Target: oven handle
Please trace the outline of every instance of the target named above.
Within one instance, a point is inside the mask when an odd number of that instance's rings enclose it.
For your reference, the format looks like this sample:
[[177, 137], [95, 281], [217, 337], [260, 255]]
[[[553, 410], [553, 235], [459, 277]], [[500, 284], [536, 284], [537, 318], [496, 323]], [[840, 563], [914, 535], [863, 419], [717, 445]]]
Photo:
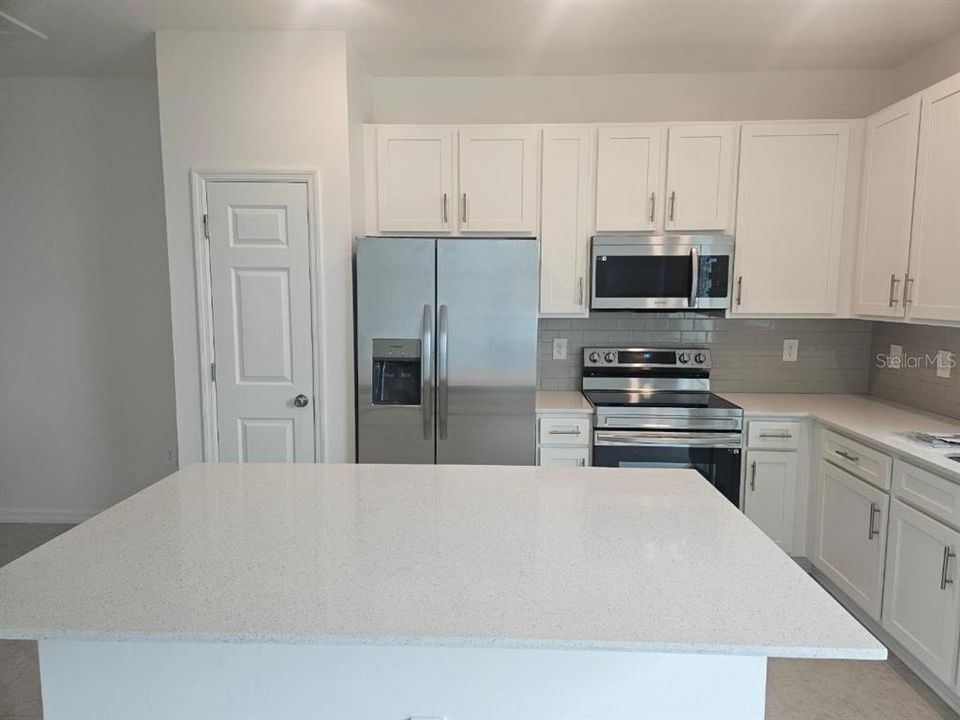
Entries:
[[742, 444], [742, 436], [738, 433], [700, 433], [678, 432], [667, 433], [655, 432], [620, 432], [594, 431], [594, 446], [619, 446], [652, 447], [672, 446], [677, 447], [701, 447], [740, 448]]

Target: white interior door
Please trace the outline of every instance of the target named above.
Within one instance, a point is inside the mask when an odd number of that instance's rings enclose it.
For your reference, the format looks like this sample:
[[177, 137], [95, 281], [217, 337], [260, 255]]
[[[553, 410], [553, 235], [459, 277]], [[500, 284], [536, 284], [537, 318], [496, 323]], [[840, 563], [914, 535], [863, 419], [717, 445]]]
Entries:
[[663, 200], [658, 196], [662, 183], [662, 160], [663, 128], [658, 126], [601, 127], [598, 134], [596, 209], [596, 231], [652, 231], [661, 226]]
[[672, 231], [727, 230], [732, 225], [731, 211], [734, 170], [734, 151], [736, 125], [705, 125], [701, 126], [678, 126], [670, 128], [667, 155], [666, 215], [665, 228]]
[[207, 184], [208, 217], [219, 454], [222, 462], [315, 462], [315, 424], [307, 184], [291, 182], [212, 182]]

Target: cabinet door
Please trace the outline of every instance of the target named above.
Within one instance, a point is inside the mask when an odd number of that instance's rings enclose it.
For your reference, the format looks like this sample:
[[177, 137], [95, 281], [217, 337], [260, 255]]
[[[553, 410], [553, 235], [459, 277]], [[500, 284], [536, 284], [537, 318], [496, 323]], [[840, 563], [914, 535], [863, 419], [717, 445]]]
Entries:
[[735, 125], [705, 125], [701, 126], [679, 126], [670, 128], [667, 150], [666, 200], [665, 228], [674, 231], [728, 230], [732, 224], [731, 212], [734, 163]]
[[600, 127], [598, 135], [596, 210], [596, 231], [652, 231], [662, 226], [662, 198], [658, 196], [661, 191], [663, 128], [659, 126]]
[[809, 123], [796, 125], [745, 125], [742, 131], [737, 209], [736, 282], [733, 312], [772, 314], [829, 314], [837, 311], [845, 186], [850, 127], [846, 124]]
[[540, 248], [540, 315], [561, 314], [587, 314], [587, 276], [591, 215], [591, 131], [587, 128], [549, 128], [544, 130], [542, 156], [541, 219]]
[[377, 134], [378, 225], [381, 232], [443, 232], [452, 230], [455, 200], [452, 187], [453, 169], [452, 151], [455, 132], [447, 128], [422, 127], [378, 127]]
[[539, 129], [531, 127], [493, 127], [460, 129], [459, 162], [460, 194], [459, 203], [460, 229], [465, 232], [498, 232], [531, 235], [536, 235], [537, 210]]
[[747, 472], [745, 498], [745, 514], [766, 534], [786, 552], [792, 552], [796, 485], [798, 473], [798, 458], [796, 452], [749, 451], [747, 455]]
[[951, 684], [955, 678], [960, 632], [960, 586], [956, 581], [956, 554], [960, 545], [960, 534], [895, 499], [891, 506], [889, 551], [887, 561], [884, 603], [882, 623], [885, 629], [942, 680]]
[[889, 505], [889, 496], [825, 461], [821, 461], [819, 473], [815, 563], [818, 569], [875, 619], [880, 619], [884, 556], [887, 533], [887, 513]]
[[923, 93], [910, 266], [910, 276], [913, 286], [906, 291], [912, 303], [908, 309], [910, 319], [960, 321], [960, 74], [935, 85]]
[[539, 460], [538, 465], [543, 466], [578, 467], [585, 467], [589, 465], [589, 448], [585, 447], [577, 448], [564, 448], [542, 447], [539, 451]]
[[908, 264], [920, 114], [920, 96], [915, 96], [871, 116], [866, 123], [866, 146], [853, 309], [855, 313], [883, 317], [904, 317], [902, 281]]

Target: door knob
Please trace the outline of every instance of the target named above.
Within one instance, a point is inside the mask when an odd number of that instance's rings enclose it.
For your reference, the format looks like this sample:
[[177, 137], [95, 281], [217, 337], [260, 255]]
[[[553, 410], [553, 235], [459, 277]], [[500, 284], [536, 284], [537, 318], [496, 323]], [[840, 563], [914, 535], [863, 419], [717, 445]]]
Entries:
[[309, 403], [309, 399], [306, 395], [300, 394], [294, 398], [294, 403], [295, 407], [300, 408], [306, 407]]

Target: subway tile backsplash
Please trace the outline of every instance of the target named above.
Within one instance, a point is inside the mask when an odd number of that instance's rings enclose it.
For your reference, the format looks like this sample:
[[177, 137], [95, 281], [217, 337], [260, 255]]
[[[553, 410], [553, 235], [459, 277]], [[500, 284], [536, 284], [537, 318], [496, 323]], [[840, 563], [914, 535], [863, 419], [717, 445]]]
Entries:
[[[763, 319], [727, 319], [717, 315], [689, 313], [665, 314], [605, 313], [582, 319], [543, 319], [539, 320], [538, 387], [547, 390], [580, 389], [583, 346], [690, 346], [711, 348], [713, 361], [712, 388], [718, 392], [841, 393], [868, 393], [871, 375], [873, 323], [859, 320]], [[783, 339], [799, 339], [799, 357], [797, 362], [782, 362]], [[567, 338], [568, 354], [565, 360], [552, 360], [553, 338]]]
[[[952, 328], [880, 322], [874, 324], [870, 379], [870, 393], [883, 399], [908, 405], [955, 418], [960, 418], [960, 368], [952, 367], [949, 379], [937, 376], [936, 359], [939, 351], [944, 350], [952, 354], [955, 363], [960, 361], [960, 328]], [[902, 346], [902, 360], [899, 368], [890, 367], [888, 356], [891, 344]]]

